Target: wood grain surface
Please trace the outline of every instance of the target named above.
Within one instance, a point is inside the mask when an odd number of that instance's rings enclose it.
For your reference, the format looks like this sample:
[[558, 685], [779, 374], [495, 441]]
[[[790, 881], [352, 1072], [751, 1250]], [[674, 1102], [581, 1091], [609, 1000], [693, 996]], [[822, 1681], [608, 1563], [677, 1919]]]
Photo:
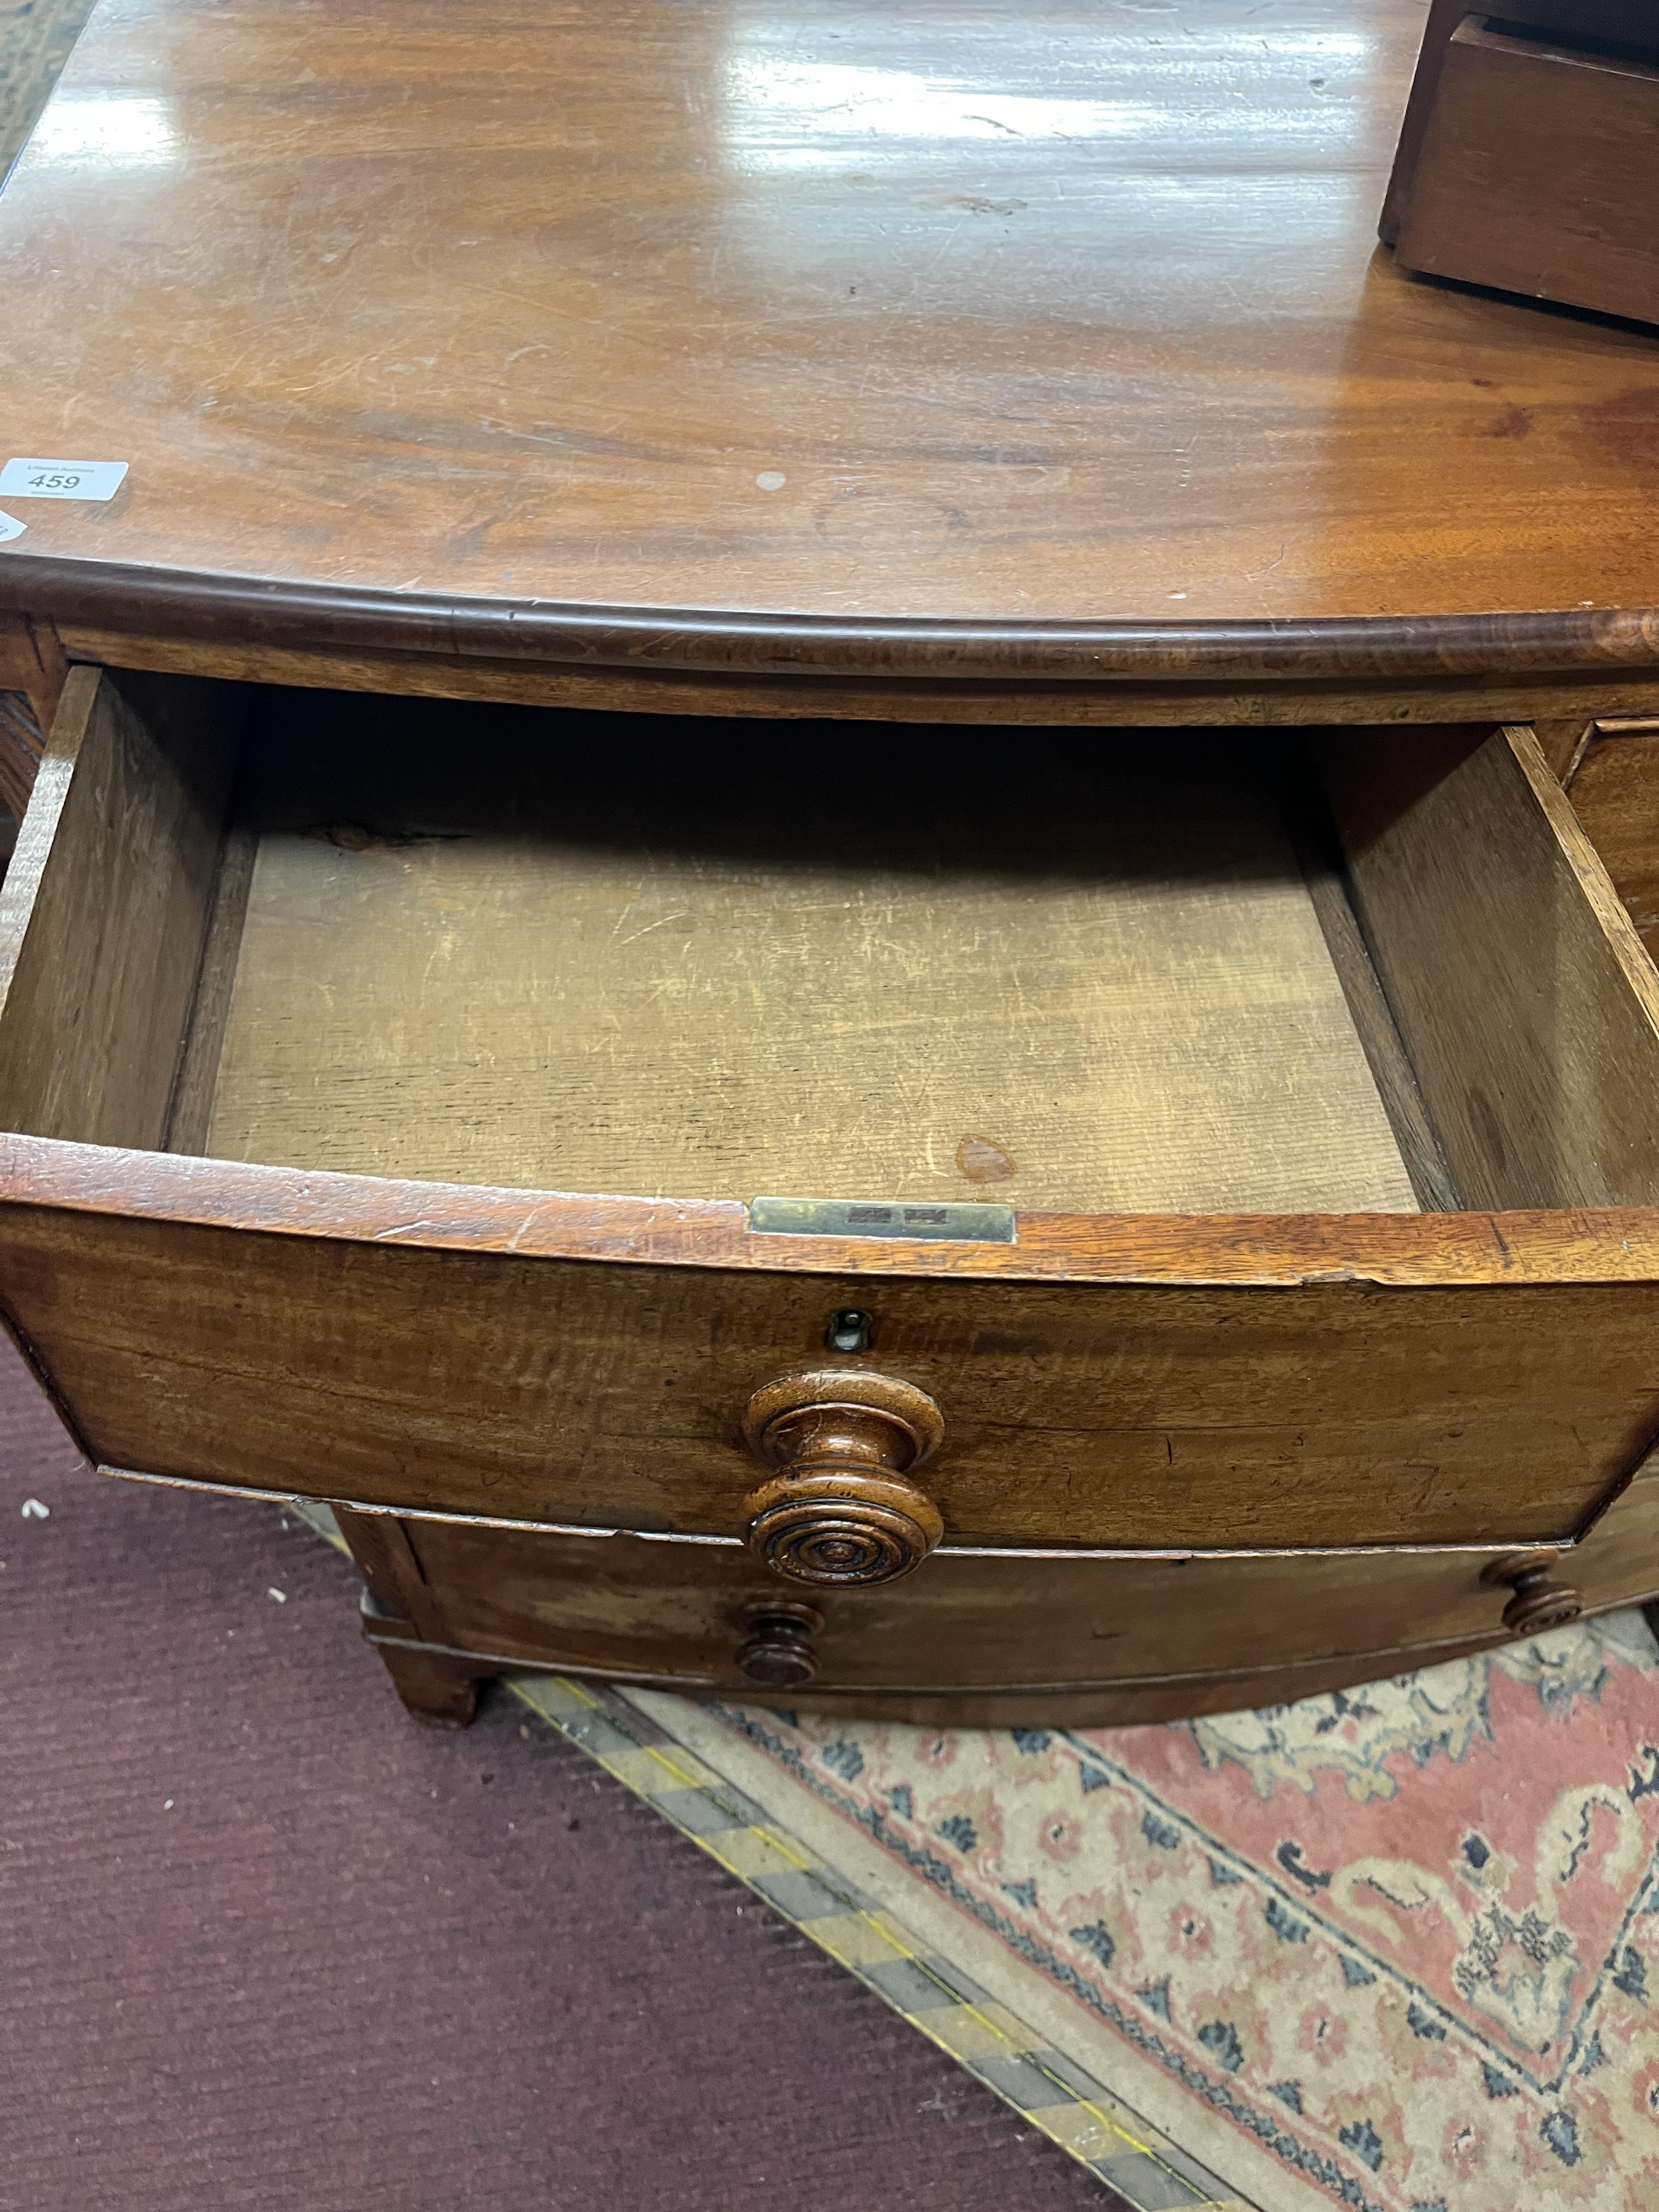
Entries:
[[218, 1157], [426, 1179], [690, 1197], [978, 1200], [1080, 1212], [1391, 1212], [1415, 1203], [1270, 785], [1271, 748], [1196, 738], [1137, 758], [1060, 741], [1015, 772], [1000, 734], [960, 733], [945, 774], [932, 742], [889, 732], [875, 756], [829, 724], [776, 737], [710, 723], [688, 744], [679, 725], [390, 711], [336, 701], [261, 741], [258, 801], [305, 830], [268, 830], [254, 871], [206, 1150]]
[[235, 752], [234, 714], [198, 690], [173, 685], [141, 715], [109, 681], [87, 668], [72, 672], [0, 896], [0, 1125], [111, 1146], [160, 1146], [200, 964], [203, 931], [219, 864], [226, 797]]
[[1659, 719], [1630, 722], [1597, 721], [1583, 732], [1564, 777], [1571, 802], [1651, 957], [1659, 955]]
[[600, 1265], [277, 1234], [0, 1206], [0, 1278], [12, 1316], [70, 1405], [93, 1458], [111, 1466], [271, 1490], [542, 1522], [737, 1534], [757, 1469], [738, 1432], [744, 1407], [763, 1383], [823, 1359], [831, 1313], [856, 1304], [874, 1313], [870, 1358], [939, 1403], [947, 1439], [927, 1471], [950, 1541], [1215, 1547], [1398, 1541], [1516, 1543], [1567, 1537], [1659, 1433], [1659, 1381], [1651, 1356], [1659, 1283], [1395, 1288], [1327, 1279], [1294, 1289], [1040, 1283], [780, 1272]]
[[1310, 899], [1397, 1147], [1419, 1206], [1431, 1212], [1457, 1211], [1463, 1204], [1423, 1100], [1416, 1076], [1353, 907], [1346, 860], [1324, 793], [1286, 777], [1282, 788], [1287, 829], [1297, 855]]
[[[776, 1593], [740, 1551], [499, 1531], [343, 1511], [340, 1522], [380, 1602], [397, 1618], [366, 1623], [371, 1635], [528, 1664], [656, 1681], [668, 1686], [923, 1723], [1005, 1726], [1036, 1717], [1052, 1724], [1124, 1725], [1290, 1701], [1506, 1641], [1499, 1617], [1508, 1591], [1481, 1578], [1504, 1555], [1430, 1552], [1246, 1559], [1024, 1559], [941, 1553], [900, 1590], [819, 1594], [810, 1644], [821, 1671], [809, 1689], [770, 1693], [741, 1677], [734, 1662], [750, 1622]], [[1553, 1572], [1580, 1592], [1588, 1612], [1632, 1602], [1659, 1589], [1659, 1474], [1647, 1467]]]
[[[1016, 728], [1083, 726], [1133, 732], [1144, 726], [1282, 728], [1361, 724], [1382, 728], [1445, 722], [1576, 722], [1659, 712], [1659, 672], [1588, 665], [1564, 675], [1529, 669], [1519, 647], [1486, 652], [1474, 673], [1448, 665], [1408, 679], [1376, 675], [1319, 680], [1270, 668], [1232, 681], [990, 679], [829, 675], [797, 678], [633, 666], [629, 669], [362, 647], [350, 652], [226, 636], [211, 639], [69, 623], [61, 634], [74, 659], [95, 665], [283, 685], [518, 705], [681, 715], [971, 725]], [[310, 615], [295, 617], [295, 634], [302, 635]]]
[[161, 1146], [172, 1152], [198, 1154], [206, 1151], [225, 1031], [232, 1000], [249, 892], [258, 852], [258, 836], [247, 825], [233, 821], [225, 832], [209, 908], [200, 938], [199, 961], [187, 1027], [183, 1036]]
[[1411, 1287], [1633, 1284], [1659, 1281], [1659, 1212], [1647, 1207], [1386, 1215], [1119, 1215], [1016, 1212], [1017, 1240], [992, 1243], [750, 1232], [747, 1208], [738, 1202], [499, 1189], [281, 1169], [0, 1133], [0, 1204], [69, 1217], [257, 1230], [305, 1240], [349, 1240], [413, 1249], [838, 1276], [851, 1268], [877, 1278], [1293, 1287], [1328, 1283]]
[[1383, 753], [1339, 737], [1322, 748], [1347, 849], [1358, 908], [1456, 1184], [1471, 1205], [1499, 1207], [1652, 1205], [1659, 1196], [1659, 1154], [1652, 1103], [1659, 1080], [1659, 978], [1613, 884], [1529, 731], [1503, 730], [1477, 743], [1468, 732], [1425, 732], [1399, 738]]
[[15, 613], [0, 615], [0, 813], [21, 820], [67, 677], [67, 664], [60, 640], [52, 624]]
[[1467, 18], [1492, 18], [1539, 32], [1552, 32], [1626, 46], [1659, 46], [1649, 0], [1504, 0], [1501, 9], [1471, 9], [1468, 0], [1430, 0], [1419, 65], [1415, 72], [1381, 226], [1382, 237], [1391, 245], [1396, 241], [1414, 190], [1419, 162], [1452, 39]]
[[0, 815], [9, 848], [18, 823], [26, 810], [45, 747], [45, 733], [25, 694], [17, 690], [0, 690]]
[[1423, 19], [1416, 0], [1194, 0], [1178, 21], [1125, 1], [1041, 0], [1018, 11], [747, 0], [347, 0], [296, 21], [288, 0], [124, 0], [95, 17], [0, 204], [8, 436], [25, 453], [126, 459], [131, 473], [109, 504], [32, 502], [27, 534], [0, 551], [0, 604], [191, 636], [628, 665], [985, 678], [1398, 678], [1526, 667], [1652, 667], [1659, 658], [1650, 337], [1414, 282], [1374, 251], [1374, 229]]
[[[1659, 191], [1654, 185], [1654, 156], [1659, 147], [1659, 49], [1643, 60], [1470, 15], [1455, 30], [1443, 55], [1433, 111], [1425, 136], [1396, 250], [1403, 267], [1646, 321], [1659, 321]], [[1514, 160], [1517, 141], [1528, 147], [1525, 162]]]
[[[756, 1475], [737, 1425], [755, 1389], [822, 1358], [832, 1314], [855, 1304], [873, 1314], [868, 1356], [941, 1404], [948, 1439], [927, 1477], [951, 1542], [1245, 1547], [1370, 1542], [1511, 1544], [1569, 1538], [1650, 1447], [1659, 1418], [1650, 1346], [1659, 1284], [1659, 1216], [1648, 1208], [1487, 1216], [1126, 1216], [1022, 1211], [1014, 1244], [887, 1247], [858, 1239], [756, 1236], [732, 1201], [567, 1195], [234, 1164], [19, 1134], [0, 1145], [0, 1292], [97, 1461], [161, 1475], [500, 1518], [731, 1535]], [[424, 739], [410, 711], [313, 700], [305, 722], [278, 696], [254, 731], [238, 806], [295, 842], [379, 861], [549, 805], [580, 850], [663, 858], [705, 848], [744, 867], [885, 854], [963, 861], [990, 848], [1018, 882], [1098, 882], [1103, 842], [1145, 897], [1249, 884], [1267, 852], [1246, 749], [1187, 746], [1125, 779], [1120, 815], [1084, 805], [1088, 776], [1064, 760], [1065, 790], [1010, 779], [1005, 752], [960, 750], [907, 807], [901, 748], [889, 743], [872, 805], [833, 726], [795, 730], [807, 775], [792, 809], [772, 803], [764, 764], [714, 724], [676, 780], [624, 720], [586, 726], [591, 755], [478, 741], [468, 720], [437, 711]], [[1565, 1053], [1571, 1098], [1588, 1111], [1605, 1084], [1629, 1139], [1628, 1070], [1605, 1039], [1644, 1018], [1652, 971], [1530, 737], [1450, 733], [1409, 755], [1352, 745], [1349, 775], [1431, 878], [1486, 884], [1430, 949], [1487, 979], [1543, 973], [1556, 1025], [1538, 1027], [1522, 1068]], [[177, 772], [213, 698], [196, 687], [76, 676], [71, 690], [88, 706], [78, 763], [36, 792], [11, 936], [27, 950], [53, 881], [109, 879], [115, 896], [65, 975], [107, 999], [139, 950], [169, 941], [144, 916], [194, 884], [179, 973], [204, 1013], [222, 997], [204, 867], [181, 866], [171, 825], [191, 810], [113, 803], [108, 760], [152, 750]], [[118, 991], [91, 1030], [125, 1041], [164, 1101], [177, 1059], [177, 1023], [148, 1032], [138, 996]], [[84, 1051], [77, 996], [40, 998], [29, 1060], [52, 1074]], [[1191, 797], [1198, 843], [1188, 860], [1141, 802], [1156, 789]], [[1481, 781], [1484, 846], [1471, 855], [1461, 772], [1473, 762]], [[1341, 994], [1304, 891], [1299, 921], [1342, 1021]], [[196, 797], [222, 792], [234, 731], [198, 771]], [[1382, 959], [1407, 925], [1372, 902], [1372, 947]], [[1493, 1109], [1523, 1117], [1531, 1093], [1506, 1073]], [[466, 1074], [476, 1059], [437, 1034], [427, 1054]], [[763, 800], [746, 828], [725, 794], [731, 781]], [[1002, 1147], [983, 1130], [968, 1159], [983, 1174]], [[206, 806], [222, 898], [237, 895]], [[629, 781], [644, 795], [624, 818], [613, 803]], [[1362, 807], [1350, 863], [1372, 846]], [[1421, 754], [1435, 774], [1395, 789]], [[59, 715], [65, 764], [77, 737]]]
[[[801, 1591], [823, 1619], [810, 1642], [835, 1689], [922, 1690], [938, 1682], [945, 1653], [957, 1662], [944, 1685], [980, 1689], [1255, 1670], [1270, 1622], [1275, 1657], [1285, 1665], [1498, 1634], [1507, 1592], [1480, 1581], [1492, 1554], [1477, 1551], [1261, 1558], [1024, 1559], [942, 1553], [890, 1589]], [[400, 1577], [398, 1596], [423, 1616], [422, 1638], [515, 1657], [560, 1656], [595, 1670], [680, 1674], [732, 1692], [746, 1686], [733, 1662], [749, 1616], [793, 1595], [743, 1550], [523, 1532], [353, 1513], [342, 1520], [354, 1539], [377, 1521], [392, 1518], [416, 1570]], [[1171, 1646], [1168, 1620], [1178, 1610], [1184, 1628], [1179, 1650]]]

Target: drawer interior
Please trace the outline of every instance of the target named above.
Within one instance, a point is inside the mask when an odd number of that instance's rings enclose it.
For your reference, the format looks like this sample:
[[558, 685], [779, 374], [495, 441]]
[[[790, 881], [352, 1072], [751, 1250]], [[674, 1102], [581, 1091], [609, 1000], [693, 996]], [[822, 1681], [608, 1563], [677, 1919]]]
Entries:
[[605, 716], [207, 684], [77, 671], [0, 905], [0, 1107], [11, 1129], [308, 1169], [645, 1196], [971, 1200], [1082, 1212], [1353, 1212], [1653, 1202], [1659, 979], [1527, 734], [1471, 729], [1316, 734], [971, 730]]
[[333, 700], [254, 746], [244, 817], [257, 841], [204, 1145], [223, 1156], [423, 1178], [695, 1198], [989, 1199], [1082, 1211], [1408, 1208], [1414, 1201], [1256, 746], [1201, 737], [1166, 763], [1085, 738], [1022, 744], [1008, 732], [967, 733], [507, 714]]

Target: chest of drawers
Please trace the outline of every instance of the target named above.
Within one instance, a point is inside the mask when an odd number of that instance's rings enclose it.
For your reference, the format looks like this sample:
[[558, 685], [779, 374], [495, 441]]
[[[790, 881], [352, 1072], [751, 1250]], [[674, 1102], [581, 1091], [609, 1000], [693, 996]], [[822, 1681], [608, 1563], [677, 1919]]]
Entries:
[[[1645, 513], [1659, 449], [1607, 436], [1648, 361], [1631, 331], [1538, 329], [1508, 304], [1412, 286], [1363, 245], [1376, 206], [1318, 200], [1293, 283], [1265, 230], [1243, 282], [1230, 222], [1193, 223], [1205, 177], [1260, 213], [1295, 200], [1280, 112], [1319, 161], [1382, 190], [1415, 11], [1286, 9], [1266, 52], [1218, 0], [1202, 12], [1231, 98], [1226, 145], [1152, 153], [1111, 122], [1191, 102], [1127, 11], [1049, 9], [964, 57], [930, 10], [839, 43], [817, 9], [399, 11], [404, 99], [390, 100], [378, 6], [325, 9], [303, 81], [275, 4], [210, 21], [166, 5], [99, 16], [0, 207], [0, 261], [31, 306], [9, 340], [16, 441], [47, 456], [98, 441], [130, 468], [110, 501], [31, 501], [0, 562], [13, 787], [32, 787], [0, 917], [0, 1304], [92, 1461], [112, 1474], [332, 1504], [365, 1575], [365, 1628], [416, 1711], [464, 1719], [478, 1677], [524, 1664], [919, 1717], [1151, 1719], [1349, 1682], [1659, 1590], [1650, 1449], [1659, 1429], [1659, 975], [1561, 779], [1659, 707]], [[1332, 120], [1310, 57], [1322, 40], [1352, 109]], [[1639, 875], [1645, 799], [1620, 813]]]

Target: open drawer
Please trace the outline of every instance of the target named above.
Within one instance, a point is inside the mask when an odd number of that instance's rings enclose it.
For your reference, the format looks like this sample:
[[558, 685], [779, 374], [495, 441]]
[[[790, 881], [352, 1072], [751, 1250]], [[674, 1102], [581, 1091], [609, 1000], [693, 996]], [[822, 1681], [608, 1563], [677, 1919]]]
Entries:
[[546, 1527], [732, 1537], [756, 1522], [755, 1394], [801, 1370], [927, 1395], [943, 1425], [924, 1466], [875, 1468], [927, 1493], [927, 1546], [1131, 1551], [1570, 1543], [1626, 1478], [1659, 1427], [1659, 978], [1528, 732], [1478, 729], [1157, 737], [647, 720], [224, 685], [76, 671], [0, 904], [0, 1300], [95, 1462], [163, 1478]]

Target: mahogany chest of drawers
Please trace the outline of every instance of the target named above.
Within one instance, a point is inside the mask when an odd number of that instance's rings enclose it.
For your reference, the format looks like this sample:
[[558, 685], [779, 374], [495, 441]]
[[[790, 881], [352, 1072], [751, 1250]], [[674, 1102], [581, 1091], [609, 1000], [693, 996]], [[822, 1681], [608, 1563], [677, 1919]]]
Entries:
[[1339, 9], [1200, 7], [1212, 76], [1195, 89], [1128, 9], [1043, 6], [967, 33], [943, 10], [846, 27], [818, 4], [538, 8], [343, 0], [313, 12], [302, 76], [278, 0], [214, 15], [161, 0], [99, 14], [0, 204], [9, 437], [30, 455], [126, 463], [110, 498], [21, 497], [0, 562], [10, 784], [27, 802], [0, 921], [0, 1305], [91, 1459], [108, 1473], [333, 1505], [365, 1577], [365, 1626], [415, 1711], [462, 1720], [478, 1677], [529, 1666], [913, 1717], [1146, 1719], [1302, 1695], [1659, 1591], [1659, 981], [1644, 941], [1659, 665], [1646, 339], [1408, 282], [1368, 246], [1419, 25], [1404, 0]]

